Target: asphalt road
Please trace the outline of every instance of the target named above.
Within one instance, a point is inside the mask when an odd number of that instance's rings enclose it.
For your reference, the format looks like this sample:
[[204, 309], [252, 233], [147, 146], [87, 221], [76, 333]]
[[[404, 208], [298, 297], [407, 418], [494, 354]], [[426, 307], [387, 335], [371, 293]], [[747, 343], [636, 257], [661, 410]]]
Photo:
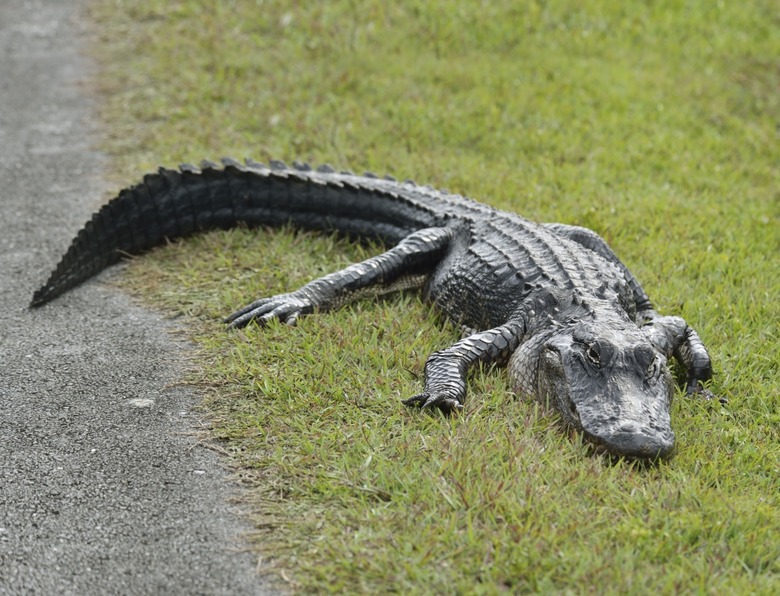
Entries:
[[182, 376], [185, 347], [174, 342], [160, 318], [134, 305], [126, 295], [97, 279], [36, 311], [26, 306], [75, 233], [100, 202], [105, 188], [101, 175], [107, 160], [95, 150], [94, 105], [80, 83], [91, 75], [89, 60], [81, 53], [84, 43], [81, 3], [76, 0], [0, 0], [0, 410], [0, 594], [269, 594], [256, 572], [256, 559], [242, 550], [241, 534], [249, 529], [227, 501], [236, 494], [217, 455], [184, 436], [198, 421], [192, 410], [197, 401], [185, 388], [169, 386]]

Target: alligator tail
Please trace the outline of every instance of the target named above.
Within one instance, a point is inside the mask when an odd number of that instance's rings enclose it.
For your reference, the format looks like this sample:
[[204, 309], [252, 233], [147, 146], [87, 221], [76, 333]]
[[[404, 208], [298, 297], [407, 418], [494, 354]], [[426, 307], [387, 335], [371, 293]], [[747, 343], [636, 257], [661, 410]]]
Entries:
[[426, 202], [428, 193], [414, 192], [424, 188], [370, 175], [356, 176], [348, 172], [337, 173], [327, 165], [314, 170], [303, 163], [290, 168], [280, 162], [271, 162], [270, 167], [250, 160], [244, 165], [234, 160], [223, 159], [223, 167], [211, 162], [202, 162], [200, 169], [184, 164], [179, 170], [161, 169], [156, 173], [146, 175], [141, 183], [126, 189], [96, 212], [77, 235], [46, 283], [34, 295], [30, 306], [39, 306], [69, 290], [125, 256], [138, 254], [171, 239], [210, 229], [227, 229], [240, 224], [278, 226], [289, 222], [301, 228], [339, 231], [361, 238], [379, 238], [393, 245], [414, 230], [441, 224], [434, 208]]

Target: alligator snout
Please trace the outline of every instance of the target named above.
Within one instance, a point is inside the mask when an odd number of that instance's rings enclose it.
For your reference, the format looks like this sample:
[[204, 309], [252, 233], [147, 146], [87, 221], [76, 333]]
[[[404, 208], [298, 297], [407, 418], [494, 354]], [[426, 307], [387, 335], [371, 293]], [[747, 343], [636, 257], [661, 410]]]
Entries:
[[675, 447], [675, 433], [669, 429], [668, 432], [648, 434], [639, 430], [621, 429], [607, 437], [592, 436], [594, 442], [603, 445], [610, 453], [618, 453], [623, 456], [646, 459], [662, 459], [671, 456]]

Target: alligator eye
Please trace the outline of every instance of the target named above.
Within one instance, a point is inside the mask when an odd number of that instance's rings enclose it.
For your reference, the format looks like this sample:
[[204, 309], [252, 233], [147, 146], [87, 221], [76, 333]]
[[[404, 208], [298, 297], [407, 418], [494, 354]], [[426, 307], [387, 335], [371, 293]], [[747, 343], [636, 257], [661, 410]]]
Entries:
[[601, 358], [599, 353], [597, 344], [591, 344], [587, 346], [586, 355], [591, 362], [596, 365], [600, 365]]
[[640, 345], [634, 349], [634, 356], [637, 362], [640, 367], [647, 368], [651, 367], [655, 358], [655, 350], [648, 346]]
[[656, 357], [651, 361], [646, 370], [646, 379], [651, 380], [656, 378], [659, 374], [661, 365], [659, 359]]
[[658, 361], [655, 350], [647, 346], [639, 346], [634, 351], [634, 356], [638, 365], [645, 369], [646, 378], [653, 378], [658, 367]]
[[580, 349], [582, 354], [589, 360], [591, 364], [597, 367], [600, 367], [602, 362], [601, 347], [598, 342], [590, 342], [586, 340], [579, 340], [575, 339], [574, 345]]

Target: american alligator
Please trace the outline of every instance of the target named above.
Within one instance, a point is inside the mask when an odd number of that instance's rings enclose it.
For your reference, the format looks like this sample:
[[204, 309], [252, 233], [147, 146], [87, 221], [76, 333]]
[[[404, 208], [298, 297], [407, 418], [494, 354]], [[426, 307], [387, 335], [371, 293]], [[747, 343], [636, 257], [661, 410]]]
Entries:
[[390, 248], [384, 253], [313, 281], [297, 290], [255, 301], [226, 318], [229, 327], [242, 327], [253, 321], [263, 326], [274, 318], [293, 325], [303, 315], [336, 309], [355, 299], [401, 289], [422, 288], [423, 296], [453, 321], [470, 330], [467, 337], [427, 358], [423, 391], [402, 403], [450, 412], [463, 409], [468, 371], [477, 363], [507, 364], [517, 394], [534, 396], [555, 409], [565, 424], [579, 431], [602, 452], [649, 460], [671, 455], [676, 440], [670, 424], [670, 405], [674, 387], [666, 361], [674, 355], [687, 373], [686, 394], [714, 397], [703, 385], [712, 375], [711, 360], [697, 333], [679, 317], [658, 315], [636, 278], [594, 231], [564, 224], [539, 224], [449, 192], [367, 173], [361, 176], [324, 166], [314, 169], [306, 164], [271, 161], [269, 165], [224, 159], [221, 166], [209, 161], [146, 175], [141, 183], [120, 192], [85, 224], [45, 285], [33, 295], [31, 306], [42, 305], [128, 254], [137, 254], [169, 239], [208, 229], [291, 223], [305, 229], [334, 230], [356, 238], [381, 239]]

